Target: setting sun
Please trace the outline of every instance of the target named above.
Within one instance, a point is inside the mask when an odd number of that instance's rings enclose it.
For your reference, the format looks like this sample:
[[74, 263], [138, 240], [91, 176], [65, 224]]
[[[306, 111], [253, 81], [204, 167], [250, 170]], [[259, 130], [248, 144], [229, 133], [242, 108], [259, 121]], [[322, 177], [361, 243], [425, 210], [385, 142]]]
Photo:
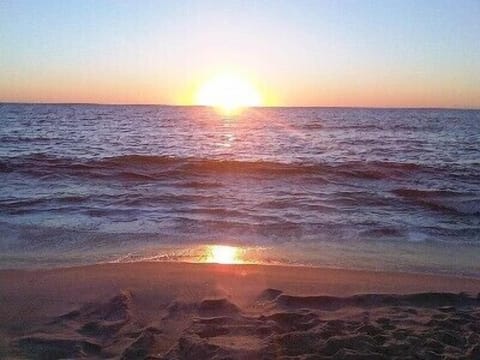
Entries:
[[261, 105], [262, 101], [261, 95], [249, 81], [239, 76], [228, 74], [222, 74], [211, 79], [201, 86], [196, 95], [196, 103], [199, 105], [210, 106], [214, 107], [227, 114], [237, 113], [242, 108]]

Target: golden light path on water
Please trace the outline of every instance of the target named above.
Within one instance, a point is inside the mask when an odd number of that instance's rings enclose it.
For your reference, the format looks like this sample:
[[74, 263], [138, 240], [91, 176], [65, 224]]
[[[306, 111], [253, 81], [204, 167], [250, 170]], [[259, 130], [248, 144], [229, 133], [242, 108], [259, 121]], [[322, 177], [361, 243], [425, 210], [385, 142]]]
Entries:
[[181, 247], [173, 246], [160, 249], [156, 247], [151, 248], [145, 247], [141, 253], [131, 253], [113, 260], [113, 262], [134, 262], [138, 261], [157, 262], [176, 262], [199, 263], [204, 263], [228, 265], [244, 264], [275, 265], [281, 265], [292, 264], [285, 255], [291, 251], [278, 250], [271, 247], [260, 246], [236, 245], [214, 243], [210, 244], [195, 245], [190, 247]]
[[259, 264], [272, 263], [267, 260], [266, 253], [269, 253], [269, 249], [264, 247], [254, 246], [255, 247], [245, 246], [238, 246], [218, 244], [211, 244], [207, 245], [202, 245], [192, 252], [194, 262], [224, 264]]
[[276, 265], [289, 263], [286, 257], [282, 253], [275, 250], [270, 247], [256, 246], [238, 246], [219, 244], [211, 244], [207, 245], [201, 245], [195, 249], [191, 249], [190, 258], [193, 262], [204, 263], [227, 264], [264, 264]]
[[228, 264], [239, 264], [244, 263], [244, 259], [242, 257], [243, 252], [241, 248], [235, 246], [219, 245], [207, 245], [205, 249], [205, 262], [209, 263]]

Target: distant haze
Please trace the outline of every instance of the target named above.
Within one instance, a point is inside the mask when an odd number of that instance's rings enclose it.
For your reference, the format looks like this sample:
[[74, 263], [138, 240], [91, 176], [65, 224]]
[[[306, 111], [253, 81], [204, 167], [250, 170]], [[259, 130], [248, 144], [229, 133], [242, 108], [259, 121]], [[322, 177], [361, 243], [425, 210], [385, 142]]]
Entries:
[[220, 71], [238, 74], [252, 82], [263, 95], [265, 105], [298, 106], [449, 107], [480, 108], [480, 2], [473, 0], [399, 1], [164, 1], [37, 1], [3, 0], [0, 4], [0, 102], [69, 102], [193, 104], [198, 87]]

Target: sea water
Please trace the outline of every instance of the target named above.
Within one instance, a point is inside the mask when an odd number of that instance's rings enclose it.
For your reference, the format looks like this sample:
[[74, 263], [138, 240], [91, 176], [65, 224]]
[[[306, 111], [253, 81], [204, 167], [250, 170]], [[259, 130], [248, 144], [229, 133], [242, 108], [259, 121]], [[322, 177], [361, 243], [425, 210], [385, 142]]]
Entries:
[[65, 266], [117, 261], [202, 261], [202, 246], [216, 244], [235, 246], [242, 250], [244, 262], [308, 265], [348, 268], [480, 275], [480, 111], [428, 109], [274, 108], [251, 108], [231, 117], [204, 107], [0, 104], [0, 268]]

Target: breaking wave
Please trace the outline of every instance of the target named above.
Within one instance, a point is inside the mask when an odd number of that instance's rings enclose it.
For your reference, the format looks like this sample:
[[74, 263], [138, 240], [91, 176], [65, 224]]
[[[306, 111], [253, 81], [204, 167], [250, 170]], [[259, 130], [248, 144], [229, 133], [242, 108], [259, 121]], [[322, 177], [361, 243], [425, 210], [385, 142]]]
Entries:
[[[88, 159], [56, 157], [40, 154], [26, 156], [5, 158], [0, 158], [0, 172], [16, 172], [38, 176], [59, 175], [141, 181], [159, 180], [174, 176], [225, 174], [231, 173], [248, 176], [258, 174], [269, 176], [295, 176], [308, 175], [324, 177], [336, 176], [350, 178], [379, 180], [383, 179], [404, 178], [417, 173], [436, 173], [447, 172], [455, 175], [454, 169], [450, 168], [428, 166], [412, 163], [378, 162], [380, 161], [364, 162], [308, 163], [291, 163], [267, 161], [251, 161], [220, 159], [209, 159], [188, 157], [182, 158], [170, 156], [140, 155], [129, 155], [113, 157]], [[480, 175], [480, 171], [474, 171], [474, 167], [469, 166], [469, 172], [461, 174], [475, 178]]]

